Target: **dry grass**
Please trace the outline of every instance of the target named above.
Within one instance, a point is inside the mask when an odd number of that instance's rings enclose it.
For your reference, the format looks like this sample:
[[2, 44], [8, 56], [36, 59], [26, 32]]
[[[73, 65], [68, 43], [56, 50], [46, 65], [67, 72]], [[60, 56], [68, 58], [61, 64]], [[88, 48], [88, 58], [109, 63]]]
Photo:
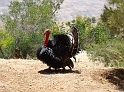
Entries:
[[[124, 84], [124, 72], [123, 68], [122, 71], [118, 72], [118, 70], [116, 71], [112, 71], [115, 69], [110, 68], [106, 68], [101, 65], [103, 64], [90, 62], [86, 55], [86, 53], [82, 53], [78, 55], [77, 56], [77, 62], [73, 64], [75, 64], [75, 66], [72, 71], [68, 70], [68, 67], [66, 68], [67, 70], [64, 72], [60, 70], [56, 71], [52, 70], [52, 71], [43, 70], [47, 68], [47, 66], [40, 61], [36, 60], [31, 60], [13, 59], [6, 60], [4, 59], [0, 59], [0, 92], [123, 92], [124, 90], [123, 86]], [[119, 75], [121, 76], [116, 76]]]

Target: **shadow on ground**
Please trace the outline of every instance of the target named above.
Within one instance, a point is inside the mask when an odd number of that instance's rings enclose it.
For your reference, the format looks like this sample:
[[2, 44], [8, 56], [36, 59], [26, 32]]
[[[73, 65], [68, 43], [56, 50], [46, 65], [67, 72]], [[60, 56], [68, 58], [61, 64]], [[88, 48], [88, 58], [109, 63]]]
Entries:
[[38, 71], [38, 73], [43, 74], [59, 74], [72, 73], [80, 74], [81, 72], [77, 70], [64, 70], [62, 69], [54, 70], [45, 69], [43, 70]]
[[124, 91], [124, 68], [119, 68], [121, 69], [113, 69], [107, 72], [107, 74], [106, 72], [104, 76], [107, 80], [115, 85], [117, 85], [115, 86], [119, 89], [117, 90], [121, 90]]

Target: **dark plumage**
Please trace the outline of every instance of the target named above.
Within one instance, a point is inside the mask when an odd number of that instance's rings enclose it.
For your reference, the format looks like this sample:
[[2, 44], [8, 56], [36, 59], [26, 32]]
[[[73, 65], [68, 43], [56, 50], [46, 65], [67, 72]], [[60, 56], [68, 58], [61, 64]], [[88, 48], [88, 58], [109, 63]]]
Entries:
[[77, 29], [74, 27], [72, 27], [68, 33], [69, 34], [59, 34], [55, 35], [49, 40], [48, 40], [50, 32], [50, 30], [48, 29], [44, 31], [46, 32], [44, 32], [46, 36], [45, 40], [44, 41], [44, 45], [40, 46], [37, 51], [37, 58], [49, 66], [49, 70], [51, 67], [56, 69], [61, 68], [65, 69], [66, 65], [67, 66], [71, 69], [75, 66], [74, 65], [71, 59], [70, 58], [75, 56], [77, 52], [78, 48], [78, 36]]

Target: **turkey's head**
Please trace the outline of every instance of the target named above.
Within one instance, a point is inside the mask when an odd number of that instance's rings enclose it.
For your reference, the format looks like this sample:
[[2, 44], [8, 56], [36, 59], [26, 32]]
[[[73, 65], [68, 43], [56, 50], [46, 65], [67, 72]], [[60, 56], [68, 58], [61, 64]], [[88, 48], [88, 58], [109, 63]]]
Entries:
[[44, 46], [47, 46], [48, 41], [50, 33], [51, 33], [50, 29], [46, 29], [44, 32], [45, 37], [44, 42]]

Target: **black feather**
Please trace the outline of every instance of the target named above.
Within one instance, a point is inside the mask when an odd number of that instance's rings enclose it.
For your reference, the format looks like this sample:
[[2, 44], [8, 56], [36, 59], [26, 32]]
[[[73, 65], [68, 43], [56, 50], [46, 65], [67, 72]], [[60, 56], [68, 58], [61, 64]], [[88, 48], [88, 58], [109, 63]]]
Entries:
[[43, 61], [43, 63], [47, 64], [49, 66], [55, 68], [61, 68], [62, 66], [62, 58], [60, 57], [56, 57], [54, 54], [52, 49], [48, 47], [42, 46], [40, 46], [37, 51], [37, 58], [42, 61]]

